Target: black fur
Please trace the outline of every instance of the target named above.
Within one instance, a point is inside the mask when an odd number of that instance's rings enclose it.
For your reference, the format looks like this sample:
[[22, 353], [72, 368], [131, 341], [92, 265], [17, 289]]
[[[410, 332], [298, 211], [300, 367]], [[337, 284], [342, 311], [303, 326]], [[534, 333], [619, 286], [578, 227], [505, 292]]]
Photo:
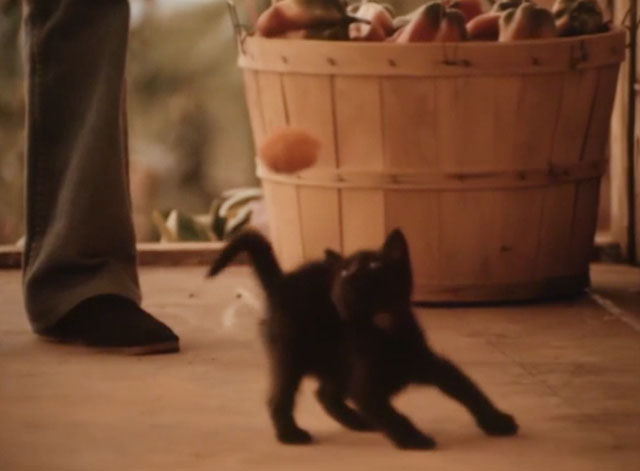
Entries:
[[[319, 380], [317, 396], [327, 413], [346, 427], [356, 430], [379, 429], [399, 447], [427, 449], [435, 446], [433, 439], [419, 431], [411, 422], [392, 407], [390, 398], [410, 383], [434, 385], [468, 409], [485, 432], [492, 435], [511, 435], [517, 432], [517, 424], [511, 416], [498, 410], [473, 382], [452, 363], [429, 348], [411, 310], [410, 300], [412, 283], [408, 250], [404, 236], [397, 230], [390, 234], [381, 251], [361, 251], [347, 258], [328, 250], [325, 260], [307, 264], [287, 274], [282, 273], [267, 240], [256, 232], [243, 232], [228, 244], [210, 270], [210, 275], [218, 274], [238, 253], [247, 252], [267, 295], [268, 313], [261, 329], [269, 356], [272, 376], [269, 408], [279, 441], [286, 443], [309, 443], [311, 435], [297, 425], [293, 416], [294, 400], [301, 379], [306, 375], [315, 375]], [[355, 404], [357, 411], [346, 404], [347, 397]]]

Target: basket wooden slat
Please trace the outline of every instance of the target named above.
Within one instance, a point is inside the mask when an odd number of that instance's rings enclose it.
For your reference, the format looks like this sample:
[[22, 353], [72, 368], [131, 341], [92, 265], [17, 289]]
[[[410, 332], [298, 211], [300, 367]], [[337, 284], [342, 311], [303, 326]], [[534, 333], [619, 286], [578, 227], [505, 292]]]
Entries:
[[539, 246], [539, 232], [544, 198], [544, 194], [537, 188], [526, 188], [514, 191], [502, 191], [496, 192], [497, 199], [495, 209], [493, 213], [496, 226], [498, 227], [497, 239], [492, 251], [497, 271], [496, 278], [498, 284], [519, 283], [526, 283], [535, 279], [534, 273]]
[[335, 139], [334, 130], [333, 89], [331, 77], [325, 76], [308, 76], [295, 74], [281, 76], [281, 80], [288, 124], [293, 125], [307, 129], [324, 144], [320, 150], [315, 168], [335, 168], [337, 163], [336, 150], [334, 145]]
[[247, 38], [241, 44], [240, 64], [244, 69], [247, 101], [256, 142], [283, 125], [301, 126], [324, 143], [316, 166], [294, 175], [275, 174], [258, 165], [258, 174], [263, 181], [276, 251], [285, 269], [322, 255], [327, 246], [344, 252], [379, 247], [388, 231], [401, 226], [408, 238], [413, 260], [416, 300], [458, 302], [533, 298], [578, 292], [588, 284], [588, 263], [595, 227], [600, 177], [606, 166], [605, 149], [618, 69], [624, 53], [624, 32], [614, 31], [596, 36], [500, 44], [482, 43], [393, 45]]
[[[436, 82], [425, 83], [422, 78], [407, 78], [381, 79], [381, 86], [378, 92], [381, 98], [382, 120], [382, 126], [380, 135], [384, 140], [381, 146], [388, 162], [393, 162], [394, 168], [403, 169], [421, 169], [437, 168], [439, 157], [437, 142], [437, 133], [440, 128], [442, 133], [445, 128], [445, 120], [440, 120], [438, 128], [436, 122], [438, 115], [436, 108]], [[419, 128], [422, 132], [412, 133], [406, 130]]]
[[516, 129], [516, 140], [512, 154], [521, 155], [517, 160], [521, 168], [536, 168], [541, 169], [549, 167], [549, 156], [555, 140], [560, 106], [563, 94], [564, 77], [560, 73], [528, 77], [523, 82], [520, 92], [518, 118]]
[[340, 192], [341, 200], [342, 215], [343, 249], [346, 253], [352, 253], [358, 250], [379, 248], [382, 244], [386, 233], [387, 222], [385, 218], [385, 193], [380, 190], [371, 190], [354, 189]]
[[576, 188], [576, 200], [574, 206], [574, 211], [570, 249], [570, 264], [573, 273], [584, 273], [588, 272], [588, 266], [589, 258], [593, 245], [593, 234], [595, 233], [597, 222], [597, 212], [593, 208], [598, 206], [600, 191], [600, 179], [583, 180]]
[[[336, 152], [340, 159], [338, 168], [349, 169], [368, 168], [379, 169], [383, 168], [384, 154], [382, 124], [383, 117], [379, 81], [361, 77], [340, 77], [333, 77], [336, 143]], [[379, 130], [373, 134], [371, 130]]]
[[428, 279], [437, 280], [446, 280], [446, 273], [443, 269], [443, 246], [441, 242], [443, 238], [443, 224], [434, 224], [434, 220], [443, 223], [439, 217], [441, 213], [441, 194], [434, 192], [406, 191], [389, 191], [385, 193], [385, 228], [387, 232], [396, 227], [401, 227], [410, 243], [411, 248], [414, 276], [417, 290], [421, 290], [418, 286]]
[[[514, 155], [516, 143], [519, 138], [519, 126], [524, 125], [530, 116], [520, 111], [520, 98], [523, 92], [524, 80], [521, 76], [507, 77], [495, 77], [495, 85], [500, 94], [499, 100], [494, 98], [493, 107], [494, 134], [500, 137], [495, 139], [492, 147], [494, 154], [495, 169], [510, 170], [517, 170], [533, 165], [532, 159], [528, 157], [529, 152], [525, 151]], [[514, 122], [518, 122], [518, 126], [513, 126]]]
[[584, 148], [583, 160], [594, 161], [600, 159], [604, 152], [609, 135], [609, 127], [600, 124], [608, 121], [611, 115], [614, 101], [618, 74], [618, 66], [608, 66], [610, 67], [601, 68], [598, 73], [598, 81], [586, 140]]
[[258, 76], [259, 75], [249, 70], [245, 70], [243, 73], [245, 97], [249, 113], [250, 123], [255, 143], [256, 142], [262, 142], [265, 136], [265, 129], [264, 120], [262, 114], [262, 104], [260, 100], [260, 94]]
[[341, 212], [339, 196], [339, 191], [332, 189], [306, 188], [298, 188], [298, 198], [302, 224], [301, 231], [303, 242], [305, 260], [315, 259], [323, 257], [326, 248], [331, 248], [338, 251], [342, 250], [342, 242]]
[[580, 159], [587, 125], [591, 112], [595, 90], [597, 85], [598, 72], [596, 68], [589, 70], [573, 71], [566, 73], [558, 120], [556, 127], [556, 134], [562, 138], [554, 139], [554, 146], [552, 152], [552, 162], [559, 165], [576, 163]]
[[542, 190], [544, 197], [540, 222], [538, 247], [536, 259], [536, 271], [534, 277], [541, 280], [571, 275], [572, 269], [569, 263], [569, 251], [571, 244], [572, 226], [574, 207], [576, 184], [562, 184], [548, 187]]

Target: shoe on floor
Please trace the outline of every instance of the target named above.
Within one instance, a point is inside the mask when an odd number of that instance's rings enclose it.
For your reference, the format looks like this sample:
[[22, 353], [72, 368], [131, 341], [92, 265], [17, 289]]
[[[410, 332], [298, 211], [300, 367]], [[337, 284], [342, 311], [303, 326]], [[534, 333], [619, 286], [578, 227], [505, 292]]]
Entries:
[[46, 340], [63, 343], [78, 344], [104, 351], [133, 355], [179, 352], [179, 338], [170, 328], [139, 307], [136, 303], [129, 299], [118, 295], [99, 295], [85, 300], [79, 304], [53, 326], [38, 334]]

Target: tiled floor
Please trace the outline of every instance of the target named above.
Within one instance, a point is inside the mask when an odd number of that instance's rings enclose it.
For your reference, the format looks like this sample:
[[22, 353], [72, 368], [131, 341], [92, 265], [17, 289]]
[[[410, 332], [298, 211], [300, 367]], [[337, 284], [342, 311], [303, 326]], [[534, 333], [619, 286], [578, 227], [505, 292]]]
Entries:
[[[315, 435], [316, 443], [306, 447], [287, 447], [275, 443], [264, 406], [266, 379], [265, 362], [255, 329], [255, 311], [233, 299], [237, 287], [255, 288], [246, 268], [234, 268], [217, 280], [203, 280], [203, 268], [143, 268], [141, 275], [147, 307], [175, 328], [182, 338], [182, 354], [152, 357], [120, 357], [43, 343], [30, 334], [21, 305], [19, 272], [0, 270], [0, 471], [116, 470], [148, 471], [181, 470], [447, 470], [536, 471], [550, 470], [637, 471], [640, 467], [640, 333], [619, 318], [637, 322], [634, 312], [640, 312], [640, 270], [598, 266], [592, 271], [600, 305], [588, 297], [572, 301], [524, 306], [453, 309], [421, 309], [419, 314], [433, 345], [463, 366], [503, 408], [515, 414], [523, 428], [519, 437], [500, 439], [483, 436], [461, 408], [434, 390], [414, 388], [398, 396], [397, 405], [438, 440], [439, 449], [428, 452], [396, 451], [379, 433], [360, 434], [343, 429], [325, 415], [314, 400], [312, 380], [304, 384], [297, 410], [298, 421]], [[228, 314], [234, 305], [237, 309], [235, 317]]]

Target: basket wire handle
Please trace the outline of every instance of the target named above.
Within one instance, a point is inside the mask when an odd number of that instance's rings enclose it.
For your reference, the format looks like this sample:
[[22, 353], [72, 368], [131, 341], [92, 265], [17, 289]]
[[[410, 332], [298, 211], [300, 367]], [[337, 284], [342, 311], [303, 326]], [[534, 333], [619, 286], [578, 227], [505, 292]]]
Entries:
[[247, 36], [247, 30], [245, 26], [240, 22], [236, 6], [234, 0], [226, 0], [227, 5], [233, 29], [235, 33], [239, 49], [243, 55], [245, 54], [244, 45], [245, 40]]

